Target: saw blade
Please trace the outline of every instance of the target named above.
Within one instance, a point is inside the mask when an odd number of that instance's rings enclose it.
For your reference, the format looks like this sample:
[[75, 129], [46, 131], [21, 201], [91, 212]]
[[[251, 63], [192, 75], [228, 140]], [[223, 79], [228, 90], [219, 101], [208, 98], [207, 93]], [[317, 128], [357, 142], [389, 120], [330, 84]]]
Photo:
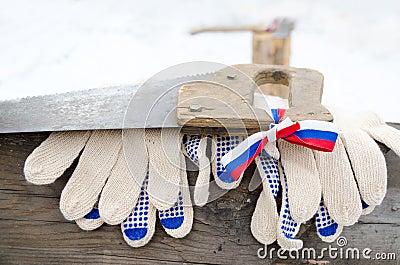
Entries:
[[153, 80], [141, 84], [94, 89], [50, 95], [30, 97], [0, 102], [0, 133], [82, 130], [111, 129], [155, 127], [153, 128], [170, 127], [179, 127], [175, 118], [178, 91], [181, 85], [190, 82], [200, 80], [210, 80], [212, 73], [204, 73], [161, 81]]

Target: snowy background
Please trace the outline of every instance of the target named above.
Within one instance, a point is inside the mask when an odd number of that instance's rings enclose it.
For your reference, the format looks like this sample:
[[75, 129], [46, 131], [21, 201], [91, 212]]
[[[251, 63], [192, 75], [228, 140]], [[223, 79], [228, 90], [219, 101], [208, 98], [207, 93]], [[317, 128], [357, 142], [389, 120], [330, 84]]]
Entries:
[[235, 1], [195, 0], [153, 1], [46, 0], [20, 0], [10, 1], [0, 0], [0, 99], [5, 99], [78, 90], [122, 84], [137, 83], [165, 68], [179, 63], [198, 60], [230, 64], [251, 63], [251, 33], [208, 33], [192, 36], [188, 32], [193, 28], [202, 26], [256, 24], [263, 22], [268, 23], [276, 16], [287, 16], [296, 20], [296, 26], [292, 36], [292, 47], [291, 66], [317, 69], [325, 75], [324, 103], [354, 109], [373, 109], [386, 120], [400, 122], [399, 90], [400, 62], [400, 4], [398, 0], [379, 1], [367, 0], [362, 1], [274, 0]]

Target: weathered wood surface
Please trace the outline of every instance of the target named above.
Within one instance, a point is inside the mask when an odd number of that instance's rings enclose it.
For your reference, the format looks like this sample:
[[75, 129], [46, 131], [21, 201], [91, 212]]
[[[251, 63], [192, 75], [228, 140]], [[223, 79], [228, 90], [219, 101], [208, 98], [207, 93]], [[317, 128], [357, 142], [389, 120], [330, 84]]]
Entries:
[[[307, 263], [307, 260], [280, 260], [275, 256], [273, 260], [257, 258], [257, 250], [262, 246], [252, 236], [249, 228], [251, 217], [260, 189], [250, 192], [246, 191], [252, 171], [249, 171], [238, 189], [228, 192], [225, 196], [201, 208], [195, 207], [195, 218], [192, 232], [185, 239], [174, 239], [167, 236], [158, 223], [156, 232], [149, 245], [135, 250], [124, 243], [119, 226], [105, 225], [96, 231], [86, 232], [80, 230], [77, 225], [64, 219], [58, 208], [60, 193], [72, 171], [68, 170], [56, 183], [44, 186], [34, 186], [25, 181], [22, 172], [24, 162], [29, 153], [47, 137], [49, 133], [27, 133], [23, 134], [0, 134], [0, 264], [57, 264], [61, 263], [124, 264], [179, 264], [183, 263], [198, 264], [290, 264]], [[376, 252], [380, 251], [397, 253], [397, 261], [376, 262], [365, 260], [331, 260], [331, 264], [400, 264], [400, 159], [390, 150], [385, 154], [388, 166], [389, 180], [389, 188], [384, 202], [372, 214], [362, 217], [358, 223], [351, 227], [345, 228], [343, 234], [348, 239], [348, 247], [370, 248]], [[314, 224], [310, 221], [303, 225], [300, 233], [306, 247], [314, 247], [318, 250], [329, 245], [320, 241], [315, 232]], [[278, 247], [274, 244], [269, 247]], [[400, 129], [400, 125], [395, 126]]]

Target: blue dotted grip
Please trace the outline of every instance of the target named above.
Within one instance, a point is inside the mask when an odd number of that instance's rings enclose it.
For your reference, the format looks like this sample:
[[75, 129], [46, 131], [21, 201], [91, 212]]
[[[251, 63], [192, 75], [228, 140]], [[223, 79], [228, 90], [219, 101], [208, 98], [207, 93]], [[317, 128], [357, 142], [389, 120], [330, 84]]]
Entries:
[[217, 177], [223, 182], [227, 183], [231, 183], [235, 181], [229, 174], [226, 174], [225, 167], [222, 165], [221, 160], [224, 155], [234, 148], [240, 143], [240, 139], [239, 136], [217, 136], [215, 140], [216, 140], [216, 154], [215, 152], [216, 160], [216, 165]]
[[141, 188], [141, 192], [139, 198], [135, 207], [132, 213], [130, 213], [129, 217], [124, 220], [122, 224], [123, 228], [123, 233], [131, 240], [138, 240], [143, 239], [146, 235], [148, 231], [149, 198], [147, 191], [148, 179], [148, 174], [145, 179]]
[[183, 143], [185, 151], [187, 155], [191, 160], [193, 162], [198, 166], [199, 166], [198, 153], [198, 151], [201, 139], [201, 136], [189, 136], [185, 135], [183, 138]]
[[184, 221], [184, 214], [183, 199], [181, 191], [180, 190], [178, 200], [175, 204], [174, 206], [169, 209], [163, 211], [159, 211], [159, 216], [161, 223], [165, 229], [176, 229], [180, 228]]
[[317, 231], [321, 236], [326, 237], [330, 236], [335, 235], [336, 232], [338, 228], [338, 224], [331, 218], [327, 209], [323, 202], [321, 201], [319, 208], [316, 214], [315, 215], [315, 222], [317, 227]]
[[287, 180], [283, 167], [282, 168], [282, 179], [285, 183], [285, 188], [282, 192], [282, 197], [283, 199], [281, 209], [281, 217], [280, 222], [281, 220], [280, 227], [280, 231], [287, 239], [291, 239], [296, 240], [295, 235], [297, 234], [299, 227], [299, 225], [295, 222], [291, 216], [289, 208], [289, 203], [287, 194], [288, 192], [287, 184]]
[[263, 173], [262, 180], [267, 182], [270, 189], [270, 191], [275, 199], [276, 199], [277, 196], [280, 188], [280, 182], [278, 168], [278, 160], [277, 160], [270, 156], [268, 154], [264, 149], [259, 156], [259, 161], [260, 161]]

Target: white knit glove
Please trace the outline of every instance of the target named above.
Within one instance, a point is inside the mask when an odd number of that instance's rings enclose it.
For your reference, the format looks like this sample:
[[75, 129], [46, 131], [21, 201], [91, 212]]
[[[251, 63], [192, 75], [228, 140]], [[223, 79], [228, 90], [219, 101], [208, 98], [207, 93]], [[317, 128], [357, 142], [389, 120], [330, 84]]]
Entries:
[[400, 132], [384, 123], [376, 114], [368, 113], [352, 115], [347, 112], [341, 112], [333, 110], [334, 120], [341, 130], [333, 152], [329, 153], [314, 151], [304, 147], [290, 144], [279, 140], [279, 147], [282, 163], [286, 173], [288, 184], [288, 195], [293, 219], [299, 222], [303, 222], [311, 218], [318, 207], [321, 196], [321, 190], [326, 205], [332, 217], [338, 224], [346, 226], [354, 224], [362, 214], [366, 214], [372, 211], [376, 205], [381, 203], [386, 193], [387, 173], [385, 159], [374, 139], [383, 143], [393, 150], [398, 154], [400, 153]]
[[359, 190], [363, 205], [363, 213], [370, 213], [375, 207], [381, 203], [386, 193], [387, 175], [386, 162], [380, 150], [375, 141], [378, 141], [394, 151], [400, 157], [400, 131], [388, 125], [376, 114], [372, 112], [352, 113], [337, 108], [329, 107], [330, 111], [334, 114], [335, 121], [341, 129], [340, 136], [343, 142], [350, 161]]
[[[262, 152], [256, 159], [257, 168], [262, 180], [263, 189], [257, 201], [255, 210], [252, 217], [251, 224], [251, 230], [254, 237], [261, 243], [266, 244], [270, 244], [277, 240], [278, 244], [285, 250], [302, 248], [303, 244], [301, 240], [296, 238], [296, 234], [298, 233], [301, 223], [295, 222], [291, 215], [289, 202], [287, 196], [287, 178], [281, 165], [279, 165], [279, 153], [274, 143], [268, 143]], [[343, 228], [332, 220], [322, 200], [315, 214], [315, 223], [317, 227], [317, 234], [324, 242], [332, 242], [339, 236]], [[277, 210], [276, 199], [280, 190], [282, 194], [282, 204], [279, 214]]]
[[[125, 220], [121, 224], [121, 228], [124, 240], [132, 247], [141, 247], [148, 243], [154, 234], [157, 211], [150, 201], [147, 191], [148, 183], [148, 174], [141, 188], [141, 192], [135, 206]], [[158, 215], [161, 224], [165, 231], [171, 236], [177, 238], [181, 238], [187, 235], [191, 229], [193, 221], [193, 210], [190, 204], [190, 197], [188, 183], [185, 169], [181, 169], [181, 189], [178, 201], [170, 208], [166, 210], [159, 210]], [[202, 142], [200, 136], [184, 136], [183, 145], [184, 152], [195, 164], [199, 165], [204, 164], [205, 168], [200, 167], [201, 174], [206, 174], [209, 179], [209, 163], [205, 156], [205, 152], [206, 142]], [[83, 229], [88, 230], [92, 230], [97, 228], [103, 224], [102, 219], [98, 210], [95, 207], [90, 213], [83, 218], [76, 220], [77, 224]], [[195, 191], [195, 195], [199, 193], [196, 189], [203, 189], [205, 194], [208, 195], [208, 183], [200, 178], [206, 179], [199, 175], [196, 184]], [[196, 186], [203, 182], [205, 187], [198, 187]], [[202, 199], [203, 194], [197, 196]]]
[[[148, 186], [148, 174], [142, 185], [139, 198], [131, 198], [136, 204], [129, 214], [121, 223], [121, 231], [124, 239], [131, 247], [140, 247], [145, 245], [152, 239], [155, 230], [157, 214], [157, 210], [150, 201], [147, 190]], [[168, 235], [177, 238], [181, 238], [187, 235], [191, 230], [193, 222], [193, 209], [190, 203], [190, 194], [186, 175], [186, 171], [182, 168], [181, 175], [181, 189], [178, 200], [173, 206], [166, 210], [158, 210], [158, 217], [163, 228]], [[93, 208], [91, 212], [84, 217], [75, 221], [79, 227], [85, 230], [93, 230], [99, 227], [103, 224], [103, 220], [97, 208]]]
[[[182, 138], [178, 129], [153, 129], [141, 130], [131, 129], [122, 131], [117, 130], [78, 132], [68, 132], [52, 133], [28, 158], [25, 165], [25, 174], [28, 181], [37, 184], [45, 184], [53, 182], [68, 168], [83, 149], [78, 165], [62, 193], [60, 207], [65, 216], [74, 216], [69, 220], [75, 220], [79, 227], [85, 230], [92, 230], [98, 228], [105, 222], [112, 224], [120, 224], [124, 239], [130, 246], [139, 247], [148, 243], [154, 234], [156, 217], [156, 204], [163, 207], [158, 211], [158, 216], [165, 231], [170, 235], [177, 238], [185, 237], [190, 231], [193, 221], [193, 209], [191, 203], [184, 158], [180, 152], [181, 146], [184, 154], [201, 167], [203, 176], [199, 176], [197, 183], [205, 186], [194, 189], [199, 199], [204, 198], [208, 191], [208, 184], [204, 180], [206, 174], [209, 179], [209, 163], [205, 155], [206, 144], [197, 136], [184, 136], [183, 146], [180, 142]], [[167, 182], [178, 174], [177, 196], [172, 205], [164, 203], [171, 198], [158, 198], [161, 193], [170, 190], [165, 194], [170, 195], [176, 187]], [[178, 157], [178, 166], [172, 162], [176, 153]], [[149, 191], [150, 185], [153, 185], [153, 197]], [[167, 179], [160, 177], [167, 175]], [[176, 174], [175, 168], [179, 169]], [[154, 179], [152, 184], [151, 175]]]
[[188, 157], [193, 163], [197, 165], [199, 171], [195, 185], [193, 199], [195, 204], [199, 206], [203, 206], [209, 201], [210, 177], [210, 161], [206, 155], [207, 141], [207, 137], [203, 137], [200, 135], [194, 135], [190, 136], [188, 135], [184, 135], [183, 140], [183, 151], [186, 157]]
[[35, 184], [47, 184], [56, 180], [72, 163], [82, 150], [78, 165], [64, 189], [61, 195], [60, 208], [67, 220], [76, 220], [82, 218], [92, 210], [101, 194], [98, 207], [103, 220], [110, 224], [118, 224], [126, 217], [136, 204], [135, 198], [138, 198], [141, 191], [141, 185], [149, 171], [148, 185], [147, 189], [152, 203], [158, 209], [165, 210], [173, 206], [179, 197], [181, 177], [181, 168], [185, 168], [182, 163], [181, 142], [181, 137], [178, 129], [164, 129], [163, 131], [154, 129], [145, 130], [139, 129], [124, 130], [124, 148], [122, 148], [123, 137], [120, 130], [65, 132], [52, 133], [26, 160], [24, 172], [27, 180]]
[[[341, 116], [335, 115], [336, 120], [343, 128], [332, 153], [315, 151], [301, 146], [288, 143], [283, 140], [278, 140], [279, 152], [269, 146], [267, 153], [276, 159], [280, 151], [282, 175], [276, 175], [277, 167], [271, 161], [268, 167], [275, 167], [273, 175], [270, 171], [268, 182], [264, 181], [263, 190], [258, 201], [252, 221], [252, 233], [262, 243], [268, 244], [278, 239], [278, 243], [285, 249], [296, 248], [301, 248], [302, 242], [294, 238], [298, 231], [299, 224], [315, 216], [319, 236], [325, 241], [331, 242], [341, 233], [342, 227], [354, 224], [362, 213], [367, 214], [377, 205], [381, 203], [386, 191], [386, 167], [383, 155], [375, 142], [365, 132], [396, 150], [400, 150], [395, 139], [400, 139], [398, 131], [386, 125], [374, 115], [365, 114], [360, 122], [348, 122], [352, 127], [347, 127], [341, 120]], [[279, 178], [282, 186], [283, 202], [282, 210], [278, 219], [275, 202]], [[261, 174], [266, 176], [267, 172], [261, 173], [265, 168], [267, 158], [262, 154], [256, 159], [257, 167]], [[222, 187], [234, 188], [240, 183], [241, 177], [237, 181], [233, 181]], [[216, 179], [227, 182], [224, 174], [217, 174]]]
[[83, 131], [57, 132], [53, 133], [38, 147], [30, 154], [25, 163], [24, 173], [27, 180], [32, 183], [39, 185], [48, 184], [53, 182], [62, 175], [65, 170], [72, 164], [82, 151], [78, 164], [71, 177], [63, 190], [60, 200], [60, 209], [67, 220], [76, 220], [83, 217], [90, 212], [96, 203], [101, 192], [107, 180], [115, 178], [120, 167], [115, 167], [116, 164], [121, 165], [121, 160], [117, 163], [121, 151], [122, 139], [120, 130], [104, 130], [102, 131]]
[[[268, 143], [259, 156], [255, 159], [258, 171], [262, 179], [263, 190], [260, 195], [253, 214], [251, 224], [251, 230], [254, 237], [260, 242], [264, 244], [270, 244], [277, 240], [279, 245], [284, 249], [299, 249], [303, 247], [303, 242], [295, 237], [298, 232], [301, 224], [297, 223], [292, 219], [289, 208], [290, 208], [287, 197], [287, 181], [280, 164], [278, 167], [279, 152], [274, 143]], [[223, 156], [243, 140], [243, 136], [214, 136], [212, 150], [213, 160], [213, 173], [217, 184], [224, 189], [231, 189], [237, 187], [240, 183], [243, 176], [240, 176], [238, 180], [234, 180], [227, 174], [225, 174], [225, 169], [220, 161]], [[317, 232], [320, 238], [327, 242], [331, 242], [339, 236], [343, 227], [335, 223], [330, 217], [320, 197], [319, 210], [315, 209], [314, 215], [322, 217], [316, 217]], [[278, 213], [276, 202], [276, 198], [280, 190], [282, 191], [282, 205], [280, 213]]]
[[[371, 212], [383, 199], [386, 189], [386, 167], [382, 153], [376, 144], [369, 136], [383, 143], [393, 150], [396, 154], [400, 154], [399, 149], [400, 132], [386, 124], [373, 113], [366, 113], [350, 116], [348, 112], [341, 112], [337, 110], [332, 111], [336, 121], [342, 130], [339, 141], [333, 153], [314, 152], [302, 147], [284, 143], [280, 143], [281, 153], [285, 154], [287, 159], [285, 163], [291, 167], [293, 178], [302, 174], [310, 177], [312, 172], [318, 172], [317, 178], [313, 178], [317, 183], [321, 180], [323, 196], [323, 202], [318, 195], [317, 213], [314, 212], [318, 235], [323, 241], [331, 242], [339, 236], [344, 225], [335, 220], [345, 220], [351, 216], [350, 198], [356, 198], [357, 213], [351, 217], [357, 219], [361, 211], [361, 202], [364, 214]], [[274, 146], [267, 145], [264, 151], [256, 159], [257, 167], [263, 179], [263, 190], [257, 202], [251, 225], [252, 233], [259, 242], [269, 244], [276, 240], [283, 249], [302, 248], [302, 242], [295, 238], [301, 223], [295, 220], [293, 216], [293, 202], [297, 203], [300, 208], [308, 195], [316, 191], [315, 186], [308, 179], [293, 179], [298, 186], [291, 190], [297, 192], [304, 186], [304, 192], [300, 195], [295, 193], [291, 200], [287, 197], [290, 190], [290, 184], [288, 184], [288, 171], [282, 158], [279, 177], [277, 155]], [[279, 182], [282, 186], [282, 206], [279, 218], [276, 209], [275, 199], [279, 191]], [[325, 196], [331, 198], [329, 207]], [[349, 189], [348, 184], [353, 185], [353, 190]], [[339, 216], [333, 216], [332, 211], [336, 212]]]

